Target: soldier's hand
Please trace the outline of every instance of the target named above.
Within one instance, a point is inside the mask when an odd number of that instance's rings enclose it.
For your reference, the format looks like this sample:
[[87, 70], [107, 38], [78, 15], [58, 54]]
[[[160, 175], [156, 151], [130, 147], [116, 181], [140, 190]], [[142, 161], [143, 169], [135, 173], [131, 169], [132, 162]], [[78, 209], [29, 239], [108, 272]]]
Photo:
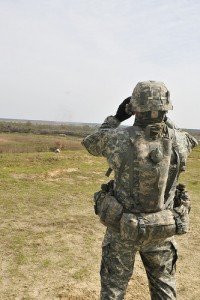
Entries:
[[134, 113], [130, 114], [129, 115], [126, 111], [126, 105], [130, 103], [131, 97], [129, 97], [125, 99], [119, 106], [116, 113], [115, 118], [116, 118], [121, 122], [125, 120], [130, 118], [133, 114], [134, 116]]

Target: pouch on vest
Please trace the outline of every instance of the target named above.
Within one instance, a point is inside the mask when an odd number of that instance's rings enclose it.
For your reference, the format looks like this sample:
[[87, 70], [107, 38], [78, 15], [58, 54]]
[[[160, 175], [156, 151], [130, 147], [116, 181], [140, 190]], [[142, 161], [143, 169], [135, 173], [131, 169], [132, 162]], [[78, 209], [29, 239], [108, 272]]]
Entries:
[[[131, 213], [123, 213], [122, 217], [120, 221], [120, 231], [122, 239], [131, 240], [135, 240], [138, 238], [142, 238], [142, 240], [151, 241], [159, 239], [168, 238], [173, 236], [177, 234], [183, 234], [188, 232], [188, 225], [189, 227], [188, 219], [184, 217], [183, 221], [181, 216], [171, 210], [164, 210], [154, 213], [142, 213], [138, 215]], [[144, 221], [141, 224], [141, 218]]]
[[110, 192], [104, 191], [99, 191], [94, 194], [94, 200], [95, 204], [94, 206], [95, 212], [99, 217], [102, 224], [114, 230], [119, 232], [120, 230], [120, 221], [122, 214], [123, 208], [122, 206]]

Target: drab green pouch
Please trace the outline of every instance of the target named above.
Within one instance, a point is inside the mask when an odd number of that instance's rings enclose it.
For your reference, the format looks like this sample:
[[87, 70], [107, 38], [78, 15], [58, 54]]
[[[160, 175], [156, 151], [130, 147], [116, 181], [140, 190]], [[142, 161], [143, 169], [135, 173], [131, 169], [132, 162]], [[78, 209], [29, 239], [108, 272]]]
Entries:
[[100, 191], [94, 194], [95, 208], [95, 213], [99, 216], [100, 220], [101, 223], [115, 231], [119, 232], [120, 230], [120, 220], [122, 215], [123, 209], [122, 205], [116, 200], [116, 198], [108, 193], [107, 193]]
[[[177, 234], [183, 234], [189, 231], [186, 223], [181, 222], [181, 227], [182, 228], [177, 228], [176, 217], [175, 212], [171, 210], [163, 210], [155, 213], [143, 213], [139, 214], [127, 213], [123, 213], [120, 222], [120, 231], [122, 239], [131, 240], [136, 240], [138, 237], [148, 241], [166, 238], [171, 237]], [[139, 217], [143, 220], [143, 226], [142, 231], [140, 227]], [[182, 221], [181, 216], [180, 219]]]

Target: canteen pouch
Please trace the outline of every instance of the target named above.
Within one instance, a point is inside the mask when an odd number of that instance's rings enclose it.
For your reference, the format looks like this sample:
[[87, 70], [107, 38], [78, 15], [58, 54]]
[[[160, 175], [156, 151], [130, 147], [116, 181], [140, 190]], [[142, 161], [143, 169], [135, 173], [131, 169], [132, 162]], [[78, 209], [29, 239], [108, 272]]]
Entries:
[[114, 196], [109, 193], [101, 191], [94, 193], [94, 200], [95, 204], [94, 206], [95, 212], [99, 217], [102, 224], [118, 232], [120, 231], [120, 221], [122, 214], [123, 209], [122, 205], [118, 202]]
[[[164, 210], [154, 213], [143, 213], [139, 214], [127, 213], [123, 213], [120, 222], [120, 231], [122, 239], [129, 240], [134, 240], [134, 242], [137, 238], [141, 238], [144, 240], [151, 241], [171, 237], [177, 234], [185, 234], [188, 230], [188, 225], [182, 223], [181, 216], [172, 210]], [[185, 220], [186, 222], [186, 217]], [[186, 229], [187, 226], [187, 231]]]

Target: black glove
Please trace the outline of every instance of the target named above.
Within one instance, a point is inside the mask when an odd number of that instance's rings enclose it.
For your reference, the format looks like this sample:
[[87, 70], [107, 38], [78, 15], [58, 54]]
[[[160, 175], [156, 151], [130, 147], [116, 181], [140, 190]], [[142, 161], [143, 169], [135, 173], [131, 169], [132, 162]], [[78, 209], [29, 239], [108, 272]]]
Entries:
[[121, 122], [129, 118], [133, 115], [134, 115], [134, 113], [130, 114], [127, 113], [125, 109], [126, 109], [126, 105], [130, 103], [131, 97], [129, 97], [125, 99], [119, 106], [116, 113], [115, 118], [116, 118]]

